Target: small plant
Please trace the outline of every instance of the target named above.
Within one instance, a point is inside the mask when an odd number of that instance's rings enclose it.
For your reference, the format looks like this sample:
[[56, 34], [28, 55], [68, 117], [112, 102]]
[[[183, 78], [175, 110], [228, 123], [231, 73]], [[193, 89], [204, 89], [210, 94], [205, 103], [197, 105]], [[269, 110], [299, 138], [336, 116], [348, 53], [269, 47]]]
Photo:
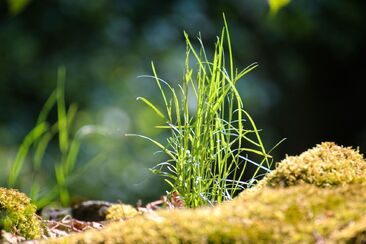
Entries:
[[[166, 111], [161, 110], [148, 99], [141, 97], [137, 98], [154, 110], [157, 115], [163, 119], [166, 124], [156, 128], [170, 129], [171, 135], [167, 140], [167, 145], [145, 136], [133, 134], [129, 134], [147, 139], [157, 146], [169, 156], [168, 160], [158, 164], [151, 171], [165, 177], [166, 182], [172, 187], [171, 193], [179, 194], [187, 207], [196, 207], [209, 204], [213, 205], [232, 198], [238, 191], [248, 187], [259, 175], [259, 169], [269, 172], [272, 164], [272, 158], [266, 151], [257, 128], [252, 118], [243, 108], [243, 103], [238, 91], [235, 86], [239, 79], [255, 68], [256, 64], [251, 65], [239, 72], [234, 67], [230, 38], [228, 27], [224, 15], [224, 27], [220, 36], [217, 40], [212, 62], [208, 59], [202, 42], [199, 37], [201, 49], [197, 52], [185, 32], [186, 48], [185, 68], [182, 82], [175, 88], [170, 84], [158, 77], [154, 64], [152, 63], [153, 76], [143, 76], [154, 78], [161, 93]], [[248, 164], [254, 164], [256, 169], [249, 183], [241, 181]], [[191, 68], [190, 63], [192, 54], [197, 64], [197, 69]], [[193, 99], [196, 104], [196, 109], [192, 110], [189, 106]], [[256, 163], [249, 156], [260, 158], [260, 162]], [[225, 57], [224, 47], [226, 46], [229, 57]]]
[[[58, 76], [57, 87], [47, 100], [39, 115], [36, 125], [27, 135], [20, 146], [14, 162], [12, 163], [8, 177], [8, 186], [13, 187], [17, 184], [21, 171], [28, 157], [32, 162], [33, 181], [30, 192], [30, 196], [39, 209], [57, 199], [62, 205], [66, 206], [70, 204], [69, 186], [75, 179], [94, 163], [105, 160], [105, 155], [102, 153], [97, 154], [94, 158], [84, 164], [83, 167], [76, 168], [76, 163], [80, 148], [80, 144], [83, 137], [89, 134], [97, 132], [101, 129], [90, 125], [79, 128], [75, 134], [71, 133], [77, 113], [77, 106], [72, 104], [66, 109], [64, 96], [65, 68], [61, 67], [58, 70]], [[37, 178], [40, 176], [42, 164], [46, 151], [53, 139], [58, 138], [58, 147], [60, 155], [55, 164], [54, 162], [55, 184], [51, 189], [45, 190], [40, 187], [43, 185]], [[57, 121], [51, 124], [48, 119], [49, 114], [54, 107], [56, 107], [57, 113]]]

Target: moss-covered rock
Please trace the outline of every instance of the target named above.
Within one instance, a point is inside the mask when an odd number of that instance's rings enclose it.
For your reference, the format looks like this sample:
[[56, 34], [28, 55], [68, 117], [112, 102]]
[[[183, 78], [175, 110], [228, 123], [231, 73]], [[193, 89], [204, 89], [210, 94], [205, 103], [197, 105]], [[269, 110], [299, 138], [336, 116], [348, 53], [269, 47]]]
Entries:
[[0, 229], [23, 236], [27, 239], [35, 239], [41, 237], [41, 222], [39, 218], [36, 214], [36, 208], [31, 202], [29, 198], [24, 194], [16, 190], [12, 189], [0, 188]]
[[331, 239], [336, 241], [340, 243], [355, 243], [357, 244], [366, 243], [366, 217], [364, 216], [362, 217], [356, 221], [350, 222], [346, 227], [342, 229], [338, 232], [333, 232], [332, 236], [331, 234]]
[[334, 243], [353, 240], [359, 240], [364, 238], [365, 224], [361, 225], [361, 230], [356, 223], [364, 223], [364, 214], [366, 210], [366, 185], [351, 184], [332, 188], [321, 188], [310, 185], [302, 185], [285, 188], [264, 188], [254, 194], [244, 196], [212, 208], [187, 209], [179, 210], [163, 210], [138, 216], [123, 222], [112, 223], [100, 231], [93, 231], [72, 235], [63, 239], [49, 240], [50, 243], [193, 243], [314, 243], [319, 242]]
[[325, 187], [349, 184], [352, 183], [361, 183], [366, 182], [366, 163], [359, 151], [353, 150], [352, 148], [339, 146], [331, 142], [324, 142], [298, 156], [288, 156], [277, 165], [276, 169], [267, 175], [256, 187], [259, 188], [266, 186], [276, 187], [281, 186], [285, 187], [304, 183], [314, 185], [320, 187]]
[[366, 219], [363, 215], [366, 211], [366, 163], [361, 154], [357, 151], [327, 142], [320, 144], [296, 157], [288, 157], [278, 164], [277, 168], [260, 182], [254, 189], [245, 191], [232, 201], [210, 208], [162, 210], [134, 217], [123, 222], [112, 223], [100, 231], [90, 231], [74, 235], [61, 239], [57, 239], [46, 241], [52, 243], [364, 243], [366, 239]]

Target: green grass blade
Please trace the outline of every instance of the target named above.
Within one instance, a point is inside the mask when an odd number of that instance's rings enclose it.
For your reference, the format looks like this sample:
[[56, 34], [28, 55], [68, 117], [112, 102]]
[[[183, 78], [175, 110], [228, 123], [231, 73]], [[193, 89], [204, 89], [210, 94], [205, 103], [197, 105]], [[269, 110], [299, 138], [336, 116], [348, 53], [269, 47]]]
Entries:
[[54, 135], [54, 134], [47, 131], [46, 133], [41, 136], [38, 140], [36, 140], [35, 150], [33, 160], [34, 163], [33, 164], [35, 170], [37, 171], [41, 169], [41, 166], [44, 155], [49, 144]]
[[165, 119], [165, 117], [163, 113], [154, 105], [148, 100], [146, 98], [142, 97], [137, 97], [137, 100], [141, 100], [143, 102], [154, 111], [157, 115], [163, 119]]
[[10, 171], [8, 177], [8, 186], [13, 188], [19, 176], [19, 174], [24, 164], [27, 155], [30, 148], [34, 142], [35, 141], [46, 131], [48, 127], [46, 123], [40, 123], [34, 128], [30, 131], [23, 141], [19, 149], [15, 159], [11, 166]]
[[224, 27], [225, 26], [227, 42], [229, 54], [229, 58], [230, 72], [230, 76], [232, 80], [234, 77], [234, 68], [233, 59], [231, 43], [229, 30], [228, 27], [225, 15], [223, 12]]
[[74, 138], [71, 143], [69, 148], [64, 167], [65, 168], [65, 172], [68, 174], [72, 172], [75, 166], [80, 147], [80, 143], [78, 139], [76, 138]]
[[63, 154], [66, 154], [68, 149], [69, 144], [68, 131], [67, 115], [66, 114], [65, 101], [64, 94], [65, 78], [66, 72], [65, 67], [61, 67], [58, 69], [57, 94], [57, 106], [59, 134], [59, 145], [60, 149]]
[[55, 104], [57, 100], [57, 90], [54, 90], [49, 97], [43, 107], [38, 117], [36, 125], [46, 121], [49, 113]]

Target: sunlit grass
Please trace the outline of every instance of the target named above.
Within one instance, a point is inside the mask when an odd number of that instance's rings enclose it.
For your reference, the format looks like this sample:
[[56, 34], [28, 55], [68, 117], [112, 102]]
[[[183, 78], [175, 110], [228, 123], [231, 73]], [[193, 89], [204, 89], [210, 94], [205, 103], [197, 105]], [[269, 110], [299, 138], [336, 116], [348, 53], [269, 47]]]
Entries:
[[[163, 98], [164, 109], [161, 109], [147, 98], [137, 98], [151, 108], [166, 123], [156, 127], [162, 129], [169, 129], [171, 134], [166, 143], [155, 140], [146, 136], [131, 134], [130, 135], [142, 137], [150, 141], [166, 153], [169, 159], [156, 165], [151, 172], [164, 176], [166, 181], [172, 188], [170, 192], [178, 193], [188, 207], [196, 207], [208, 204], [212, 205], [232, 198], [239, 191], [249, 187], [258, 176], [260, 170], [269, 172], [272, 165], [272, 158], [264, 147], [260, 134], [252, 118], [243, 108], [243, 102], [236, 87], [236, 83], [249, 72], [256, 68], [258, 64], [253, 64], [240, 71], [234, 68], [232, 51], [228, 27], [224, 15], [224, 25], [221, 35], [217, 39], [212, 60], [209, 60], [202, 42], [199, 37], [200, 48], [198, 51], [194, 48], [187, 33], [184, 33], [186, 42], [186, 49], [185, 68], [182, 82], [176, 87], [158, 77], [154, 64], [152, 63], [153, 75], [148, 77], [154, 78]], [[246, 173], [248, 164], [252, 164], [257, 168], [251, 176], [251, 182], [245, 182], [241, 180]], [[196, 103], [196, 110], [190, 109], [192, 98]], [[260, 158], [260, 162], [254, 162], [249, 156], [254, 154], [253, 158]], [[195, 61], [192, 68], [190, 62], [192, 55]]]

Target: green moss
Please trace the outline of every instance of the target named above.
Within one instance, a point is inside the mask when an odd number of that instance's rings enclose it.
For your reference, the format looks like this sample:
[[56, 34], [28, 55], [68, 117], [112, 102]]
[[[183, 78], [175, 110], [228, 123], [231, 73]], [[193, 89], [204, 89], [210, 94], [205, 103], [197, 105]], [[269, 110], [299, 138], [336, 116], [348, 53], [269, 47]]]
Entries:
[[106, 219], [109, 220], [124, 220], [129, 219], [138, 215], [142, 214], [142, 212], [137, 211], [133, 206], [125, 204], [114, 204], [107, 209]]
[[366, 217], [363, 217], [357, 221], [352, 222], [350, 223], [344, 228], [338, 232], [336, 232], [332, 235], [332, 239], [339, 243], [356, 243], [360, 244], [362, 243], [366, 243]]
[[134, 217], [123, 222], [112, 223], [100, 231], [93, 231], [77, 234], [62, 239], [46, 241], [52, 243], [209, 243], [364, 243], [366, 239], [366, 219], [363, 215], [366, 211], [366, 163], [361, 154], [353, 149], [338, 146], [333, 143], [328, 142], [320, 144], [296, 157], [288, 157], [278, 164], [277, 168], [251, 189], [245, 191], [232, 201], [221, 204], [211, 208], [163, 210]]
[[41, 224], [40, 220], [36, 214], [36, 207], [31, 203], [29, 198], [24, 194], [16, 190], [12, 189], [0, 188], [0, 229], [23, 236], [27, 239], [35, 239], [41, 237]]
[[320, 187], [325, 187], [341, 185], [353, 183], [361, 183], [366, 182], [366, 163], [363, 157], [363, 155], [349, 147], [342, 147], [330, 142], [324, 142], [298, 156], [293, 156], [287, 157], [278, 164], [275, 170], [268, 174], [257, 186], [259, 188], [265, 185], [273, 187], [283, 186], [284, 187], [305, 183], [314, 185]]
[[[112, 243], [255, 243], [314, 243], [321, 240], [330, 243], [346, 240], [359, 240], [364, 234], [366, 225], [363, 216], [366, 210], [366, 185], [360, 184], [353, 184], [329, 188], [320, 188], [312, 185], [305, 184], [286, 188], [274, 188], [266, 187], [256, 193], [248, 194], [229, 202], [210, 208], [163, 210], [138, 216], [122, 222], [108, 224], [102, 231], [91, 231], [74, 235], [61, 239], [47, 241], [51, 243], [95, 243], [99, 242]], [[364, 223], [361, 229], [351, 223]]]

